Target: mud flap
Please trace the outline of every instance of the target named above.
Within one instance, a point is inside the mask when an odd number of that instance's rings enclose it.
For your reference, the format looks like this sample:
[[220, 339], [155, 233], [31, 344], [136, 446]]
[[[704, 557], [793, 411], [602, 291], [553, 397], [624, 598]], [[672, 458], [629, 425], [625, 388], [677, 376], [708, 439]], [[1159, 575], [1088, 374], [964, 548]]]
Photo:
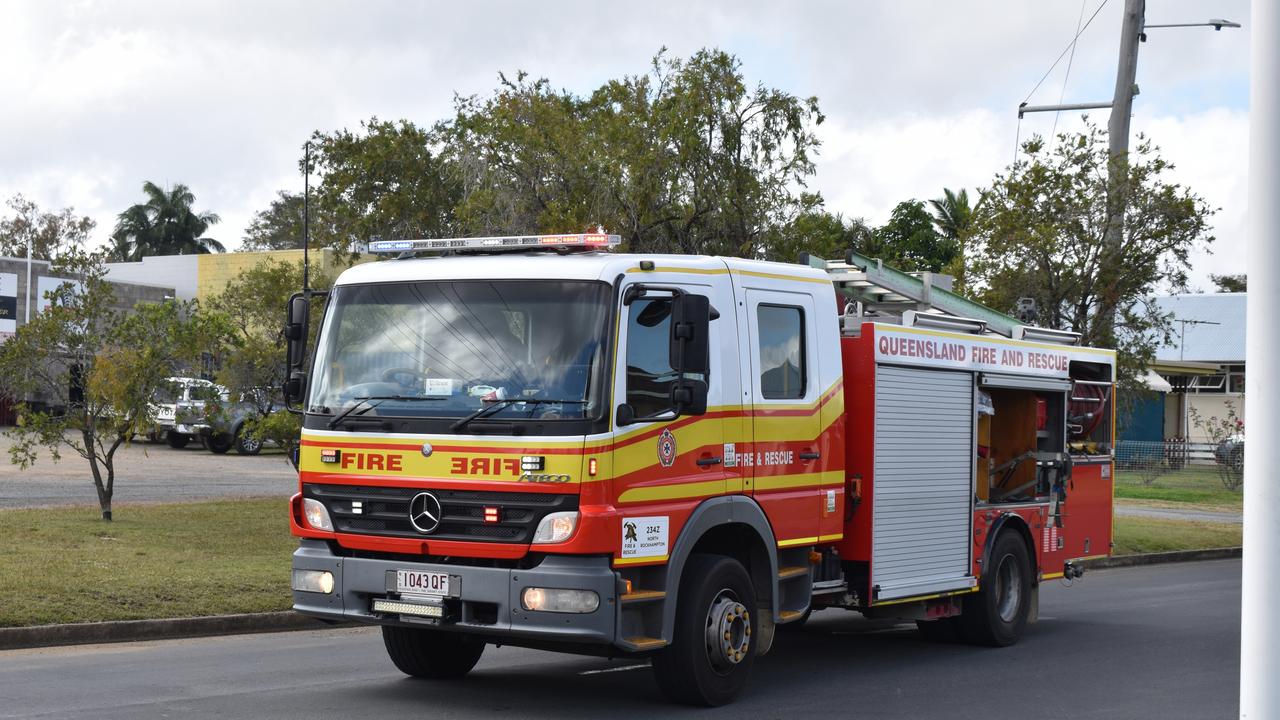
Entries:
[[773, 616], [772, 608], [765, 606], [758, 606], [756, 616], [759, 620], [759, 624], [756, 639], [756, 656], [764, 656], [770, 651], [776, 632], [776, 626]]
[[1038, 621], [1039, 598], [1039, 585], [1038, 583], [1031, 586], [1031, 591], [1029, 601], [1027, 623], [1031, 624]]

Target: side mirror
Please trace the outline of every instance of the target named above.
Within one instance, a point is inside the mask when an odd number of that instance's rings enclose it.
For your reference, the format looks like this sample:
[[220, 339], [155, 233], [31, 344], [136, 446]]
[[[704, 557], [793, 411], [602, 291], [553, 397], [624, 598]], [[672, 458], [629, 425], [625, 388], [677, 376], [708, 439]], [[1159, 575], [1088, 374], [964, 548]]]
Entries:
[[709, 298], [703, 295], [683, 294], [673, 297], [670, 327], [670, 366], [679, 373], [706, 374], [709, 368], [709, 330], [711, 318]]
[[671, 405], [678, 415], [688, 415], [697, 416], [706, 414], [708, 394], [708, 384], [703, 380], [681, 379], [672, 386], [670, 393]]
[[305, 387], [305, 372], [303, 368], [306, 358], [306, 345], [310, 307], [308, 299], [304, 293], [296, 293], [289, 299], [286, 310], [286, 322], [284, 330], [287, 346], [286, 354], [287, 378], [282, 387], [282, 391], [287, 404], [301, 400]]

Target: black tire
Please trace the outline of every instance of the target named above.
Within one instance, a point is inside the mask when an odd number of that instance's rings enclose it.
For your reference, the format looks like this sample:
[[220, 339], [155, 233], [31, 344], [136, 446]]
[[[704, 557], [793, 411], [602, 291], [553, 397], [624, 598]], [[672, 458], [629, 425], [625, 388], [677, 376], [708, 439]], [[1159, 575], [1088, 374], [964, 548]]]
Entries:
[[755, 657], [756, 645], [752, 630], [752, 615], [756, 610], [754, 589], [746, 569], [736, 559], [715, 555], [696, 554], [691, 556], [683, 571], [679, 587], [673, 643], [653, 656], [653, 668], [658, 684], [664, 695], [673, 701], [695, 705], [718, 706], [732, 701], [746, 686]]
[[479, 660], [485, 648], [483, 641], [464, 634], [384, 625], [382, 631], [385, 647], [391, 660], [399, 670], [409, 676], [425, 679], [447, 679], [463, 677], [472, 670]]
[[966, 641], [975, 644], [997, 647], [1013, 645], [1019, 640], [1026, 626], [1031, 603], [1031, 567], [1026, 543], [1014, 531], [1004, 531], [997, 537], [982, 577], [980, 591], [965, 597], [960, 623], [961, 633]]
[[949, 617], [931, 621], [917, 620], [916, 623], [918, 631], [923, 639], [931, 642], [944, 643], [956, 643], [960, 638], [959, 617]]
[[166, 434], [166, 442], [171, 448], [178, 449], [185, 448], [190, 441], [190, 437], [186, 435], [171, 431]]
[[237, 453], [241, 455], [255, 455], [259, 454], [262, 448], [262, 441], [248, 432], [243, 428], [239, 428], [236, 432], [234, 439], [234, 447]]
[[212, 433], [205, 437], [205, 444], [208, 450], [216, 454], [226, 454], [232, 447], [234, 440], [232, 437], [222, 433]]

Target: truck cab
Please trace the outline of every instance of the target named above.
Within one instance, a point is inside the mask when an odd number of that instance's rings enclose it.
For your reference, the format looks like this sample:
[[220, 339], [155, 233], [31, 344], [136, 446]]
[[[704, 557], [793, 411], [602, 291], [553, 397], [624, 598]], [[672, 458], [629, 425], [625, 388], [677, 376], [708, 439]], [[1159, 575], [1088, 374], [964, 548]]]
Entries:
[[[607, 253], [617, 236], [580, 235], [373, 242], [370, 250], [400, 254], [399, 259], [356, 266], [343, 273], [329, 292], [313, 353], [305, 351], [308, 297], [290, 301], [289, 325], [291, 378], [285, 389], [303, 415], [298, 492], [291, 500], [291, 529], [301, 540], [293, 559], [293, 607], [317, 618], [380, 624], [392, 662], [413, 677], [457, 677], [469, 671], [490, 642], [598, 655], [651, 657], [660, 687], [674, 700], [713, 705], [728, 702], [745, 687], [754, 658], [770, 648], [777, 625], [803, 621], [816, 606], [882, 611], [857, 556], [868, 542], [870, 503], [847, 455], [860, 446], [851, 434], [875, 432], [844, 405], [874, 386], [856, 366], [862, 348], [843, 333], [837, 288], [824, 268], [728, 258]], [[921, 600], [908, 590], [890, 595], [905, 617], [935, 620], [960, 613], [951, 594], [976, 591], [981, 568], [962, 541], [959, 580]], [[955, 510], [970, 518], [978, 507], [971, 446]], [[448, 256], [418, 257], [418, 252], [441, 250]], [[970, 401], [979, 397], [968, 375]]]

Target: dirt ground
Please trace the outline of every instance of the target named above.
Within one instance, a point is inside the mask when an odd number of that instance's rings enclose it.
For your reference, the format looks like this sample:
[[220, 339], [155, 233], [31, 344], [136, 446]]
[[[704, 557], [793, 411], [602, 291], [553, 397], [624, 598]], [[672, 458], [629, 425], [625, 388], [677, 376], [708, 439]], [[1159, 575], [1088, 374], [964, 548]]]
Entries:
[[[172, 449], [163, 443], [151, 444], [142, 441], [123, 447], [117, 454], [114, 504], [135, 502], [173, 502], [208, 498], [289, 496], [297, 489], [297, 475], [282, 452], [266, 448], [260, 456], [240, 456], [233, 451], [225, 455], [215, 455], [194, 442], [181, 450]], [[0, 433], [0, 508], [13, 508], [61, 505], [96, 505], [97, 501], [88, 462], [68, 448], [63, 448], [61, 461], [54, 463], [43, 450], [33, 466], [24, 471], [9, 461], [9, 439]]]

